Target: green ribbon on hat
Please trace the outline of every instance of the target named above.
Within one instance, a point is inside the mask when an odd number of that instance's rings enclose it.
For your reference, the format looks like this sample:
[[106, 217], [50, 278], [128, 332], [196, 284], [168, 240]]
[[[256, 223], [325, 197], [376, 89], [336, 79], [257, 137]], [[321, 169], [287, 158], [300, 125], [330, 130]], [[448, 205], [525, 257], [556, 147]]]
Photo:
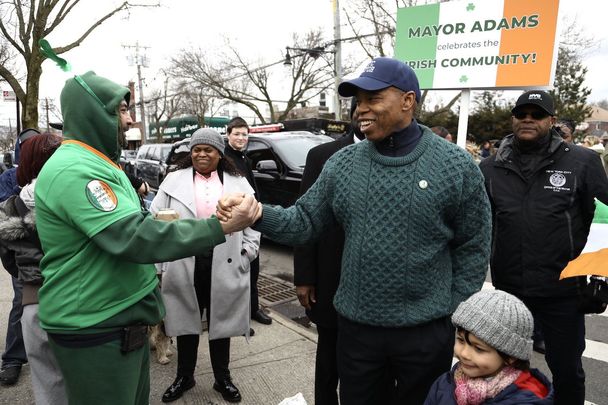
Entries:
[[38, 43], [41, 53], [46, 57], [56, 62], [57, 65], [65, 72], [71, 71], [71, 66], [69, 62], [62, 58], [57, 55], [53, 50], [49, 42], [45, 39], [39, 39]]
[[[56, 62], [57, 65], [65, 72], [69, 72], [72, 68], [69, 62], [62, 58], [57, 55], [53, 50], [49, 42], [45, 39], [40, 39], [38, 42], [40, 49], [41, 53], [48, 58]], [[80, 84], [101, 106], [105, 108], [104, 104], [87, 84], [79, 75], [75, 75], [74, 78], [78, 84]]]

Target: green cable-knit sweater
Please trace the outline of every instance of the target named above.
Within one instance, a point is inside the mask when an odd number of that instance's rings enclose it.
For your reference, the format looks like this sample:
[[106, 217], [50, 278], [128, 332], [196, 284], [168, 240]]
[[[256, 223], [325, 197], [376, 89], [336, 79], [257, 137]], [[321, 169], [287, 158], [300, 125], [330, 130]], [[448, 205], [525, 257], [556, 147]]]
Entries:
[[271, 239], [293, 245], [307, 243], [319, 236], [327, 226], [336, 221], [343, 227], [346, 236], [339, 287], [333, 301], [339, 314], [355, 322], [386, 327], [395, 327], [417, 325], [451, 314], [459, 303], [481, 288], [486, 274], [490, 252], [491, 226], [490, 206], [484, 187], [482, 174], [467, 152], [433, 134], [428, 128], [420, 126], [424, 134], [413, 152], [401, 157], [389, 157], [379, 154], [372, 142], [364, 141], [345, 148], [333, 155], [326, 163], [318, 180], [292, 207], [264, 206], [262, 219], [256, 228]]

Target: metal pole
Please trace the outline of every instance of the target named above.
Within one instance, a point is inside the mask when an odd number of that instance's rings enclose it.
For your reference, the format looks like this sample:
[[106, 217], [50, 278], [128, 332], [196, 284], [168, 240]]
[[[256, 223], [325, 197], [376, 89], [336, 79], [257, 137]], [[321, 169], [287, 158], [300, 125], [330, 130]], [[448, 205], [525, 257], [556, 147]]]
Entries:
[[141, 73], [141, 65], [139, 61], [139, 56], [138, 58], [137, 66], [138, 72], [139, 98], [140, 102], [140, 110], [142, 129], [142, 134], [141, 143], [142, 145], [146, 143], [146, 121], [143, 92], [143, 87]]
[[16, 98], [16, 113], [17, 117], [16, 121], [17, 129], [17, 134], [20, 134], [21, 130], [21, 126], [20, 109], [20, 102], [18, 98]]
[[339, 0], [333, 0], [334, 24], [334, 38], [335, 52], [334, 57], [335, 79], [335, 87], [334, 102], [335, 116], [336, 120], [340, 120], [342, 116], [341, 100], [338, 91], [338, 87], [342, 79], [341, 52], [341, 38], [340, 19]]
[[46, 131], [48, 132], [50, 131], [49, 124], [49, 111], [48, 98], [45, 98], [45, 102], [46, 116]]
[[466, 150], [466, 142], [468, 127], [468, 121], [470, 102], [470, 89], [464, 89], [461, 91], [460, 104], [460, 111], [458, 124], [457, 145]]

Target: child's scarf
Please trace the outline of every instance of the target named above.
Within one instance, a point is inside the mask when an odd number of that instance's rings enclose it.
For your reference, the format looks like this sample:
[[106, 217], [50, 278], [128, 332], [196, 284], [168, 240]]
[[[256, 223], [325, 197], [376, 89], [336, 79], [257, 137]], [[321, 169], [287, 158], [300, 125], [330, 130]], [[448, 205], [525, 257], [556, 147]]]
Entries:
[[466, 376], [459, 365], [454, 373], [455, 389], [455, 394], [457, 405], [479, 405], [488, 399], [493, 398], [516, 380], [520, 376], [521, 371], [509, 366], [505, 367], [497, 374], [491, 378], [471, 378]]

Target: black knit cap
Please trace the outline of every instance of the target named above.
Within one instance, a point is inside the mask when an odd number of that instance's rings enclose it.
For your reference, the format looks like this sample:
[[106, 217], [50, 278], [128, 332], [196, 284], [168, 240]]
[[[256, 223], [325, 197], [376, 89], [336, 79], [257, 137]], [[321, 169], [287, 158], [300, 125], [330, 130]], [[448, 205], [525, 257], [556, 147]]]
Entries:
[[31, 128], [27, 128], [25, 129], [19, 133], [18, 138], [19, 144], [21, 144], [26, 140], [34, 136], [41, 134], [37, 129]]

